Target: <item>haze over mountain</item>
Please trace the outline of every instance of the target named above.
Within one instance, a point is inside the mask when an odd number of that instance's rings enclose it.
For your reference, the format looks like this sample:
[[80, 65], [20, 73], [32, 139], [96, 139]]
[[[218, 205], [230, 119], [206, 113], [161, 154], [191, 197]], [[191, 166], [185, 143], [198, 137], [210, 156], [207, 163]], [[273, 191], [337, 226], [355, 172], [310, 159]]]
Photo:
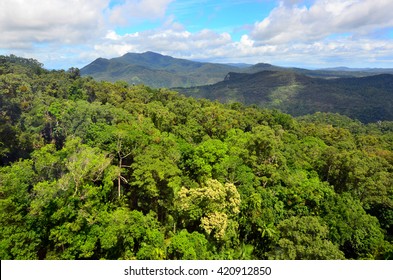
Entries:
[[321, 69], [321, 71], [325, 70], [326, 71], [339, 71], [354, 72], [373, 73], [388, 73], [393, 74], [393, 68], [353, 68], [342, 66], [338, 67], [325, 68]]
[[303, 74], [310, 77], [315, 77], [329, 79], [351, 77], [364, 77], [372, 75], [381, 74], [393, 74], [393, 68], [358, 68], [340, 67], [330, 68], [314, 69], [314, 70], [295, 67], [285, 67], [275, 66], [270, 64], [264, 63], [258, 63], [242, 70], [239, 72], [248, 73], [256, 73], [262, 71], [288, 71], [300, 74]]

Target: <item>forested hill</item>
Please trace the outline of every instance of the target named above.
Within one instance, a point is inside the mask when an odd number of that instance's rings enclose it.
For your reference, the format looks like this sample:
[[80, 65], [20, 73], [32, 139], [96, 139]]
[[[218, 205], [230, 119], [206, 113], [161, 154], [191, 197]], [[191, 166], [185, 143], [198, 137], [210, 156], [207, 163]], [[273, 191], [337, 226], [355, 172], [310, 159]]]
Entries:
[[144, 84], [155, 88], [164, 87], [193, 86], [211, 84], [222, 81], [225, 76], [228, 72], [240, 70], [239, 67], [222, 64], [196, 62], [188, 60], [175, 58], [152, 52], [147, 52], [143, 53], [128, 53], [120, 57], [109, 59], [99, 58], [81, 69], [81, 74], [85, 76], [91, 76], [98, 80], [105, 80], [114, 82], [121, 80], [128, 82], [130, 84]]
[[229, 73], [224, 81], [211, 85], [189, 88], [177, 88], [178, 91], [189, 96], [225, 102], [241, 102], [249, 105], [254, 104], [264, 107], [277, 109], [295, 116], [299, 116], [319, 112], [328, 112], [339, 113], [359, 120], [363, 122], [375, 122], [379, 120], [393, 120], [393, 74], [382, 74], [373, 76], [330, 79], [314, 78], [291, 71], [262, 71], [254, 74], [238, 73]]
[[168, 89], [152, 89], [143, 85], [131, 86], [123, 82], [112, 83], [80, 77], [78, 69], [72, 68], [67, 71], [46, 71], [36, 60], [0, 56], [0, 259], [7, 259], [393, 259], [393, 122], [364, 124], [337, 114], [319, 113], [296, 119], [278, 111], [245, 106], [239, 103], [226, 104], [186, 97]]

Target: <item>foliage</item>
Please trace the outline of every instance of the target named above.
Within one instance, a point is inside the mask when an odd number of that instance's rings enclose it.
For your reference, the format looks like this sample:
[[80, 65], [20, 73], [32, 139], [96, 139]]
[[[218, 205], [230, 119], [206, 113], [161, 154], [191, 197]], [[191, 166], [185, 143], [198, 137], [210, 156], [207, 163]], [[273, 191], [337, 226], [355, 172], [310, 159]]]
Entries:
[[[202, 99], [187, 98], [169, 89], [153, 89], [143, 85], [130, 86], [123, 82], [99, 82], [81, 76], [78, 68], [72, 68], [67, 71], [46, 71], [37, 61], [10, 56], [0, 58], [0, 259], [384, 259], [393, 257], [393, 124], [387, 121], [365, 124], [337, 114], [321, 113], [295, 118], [276, 110], [263, 109], [238, 103], [222, 104]], [[286, 96], [288, 91], [281, 89], [275, 96]]]
[[279, 223], [277, 227], [280, 233], [280, 237], [274, 249], [269, 254], [270, 258], [275, 259], [290, 259], [288, 260], [303, 259], [315, 260], [324, 259], [343, 259], [344, 255], [328, 238], [328, 227], [320, 223], [317, 217], [307, 216], [300, 217], [294, 216]]

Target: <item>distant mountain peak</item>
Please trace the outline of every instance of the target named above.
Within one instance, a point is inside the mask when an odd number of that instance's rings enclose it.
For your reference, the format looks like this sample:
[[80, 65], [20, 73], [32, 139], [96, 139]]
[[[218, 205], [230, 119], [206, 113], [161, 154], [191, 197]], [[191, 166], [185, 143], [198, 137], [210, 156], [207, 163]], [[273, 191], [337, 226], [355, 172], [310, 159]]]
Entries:
[[165, 55], [155, 52], [151, 51], [147, 51], [140, 54], [143, 55], [147, 55], [162, 56], [160, 57], [164, 56], [165, 56]]
[[123, 55], [122, 57], [131, 56], [151, 56], [164, 57], [164, 55], [162, 55], [162, 54], [151, 51], [145, 51], [147, 52], [139, 53], [129, 52]]
[[266, 68], [273, 66], [271, 64], [265, 63], [258, 63], [254, 65], [256, 66], [263, 67], [268, 67]]

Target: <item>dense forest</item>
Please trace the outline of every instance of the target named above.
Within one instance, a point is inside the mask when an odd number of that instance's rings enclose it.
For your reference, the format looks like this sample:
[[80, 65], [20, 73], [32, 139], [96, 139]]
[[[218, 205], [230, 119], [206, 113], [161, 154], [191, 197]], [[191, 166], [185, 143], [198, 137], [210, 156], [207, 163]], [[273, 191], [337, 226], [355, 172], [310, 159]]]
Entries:
[[0, 259], [11, 259], [393, 259], [393, 122], [380, 122], [365, 124], [334, 113], [317, 113], [296, 118], [275, 110], [243, 105], [239, 103], [223, 104], [202, 99], [189, 98], [167, 89], [153, 89], [143, 85], [131, 86], [124, 82], [98, 82], [88, 77], [81, 77], [79, 69], [48, 71], [35, 59], [26, 59], [12, 56], [0, 56]]

